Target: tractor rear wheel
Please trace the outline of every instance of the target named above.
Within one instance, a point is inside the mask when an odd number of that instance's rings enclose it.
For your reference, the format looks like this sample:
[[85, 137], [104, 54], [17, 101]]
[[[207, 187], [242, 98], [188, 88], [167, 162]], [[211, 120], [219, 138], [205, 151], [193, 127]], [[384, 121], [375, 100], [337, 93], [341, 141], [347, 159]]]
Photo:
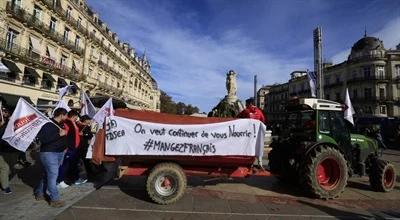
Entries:
[[174, 163], [160, 163], [155, 166], [151, 171], [147, 178], [146, 185], [147, 192], [150, 198], [155, 202], [159, 204], [169, 204], [175, 202], [180, 199], [183, 195], [185, 191], [187, 183], [186, 175], [185, 174], [180, 166]]
[[318, 198], [325, 199], [330, 199], [338, 197], [344, 190], [344, 189], [347, 184], [348, 174], [348, 170], [347, 163], [343, 155], [337, 149], [327, 146], [317, 146], [314, 150], [307, 155], [303, 168], [302, 174], [304, 179], [302, 181], [304, 189], [314, 196]]
[[396, 172], [393, 164], [392, 164], [387, 161], [379, 159], [372, 163], [371, 171], [369, 175], [369, 179], [371, 187], [376, 191], [383, 192], [388, 192], [392, 190], [395, 186], [396, 180]]

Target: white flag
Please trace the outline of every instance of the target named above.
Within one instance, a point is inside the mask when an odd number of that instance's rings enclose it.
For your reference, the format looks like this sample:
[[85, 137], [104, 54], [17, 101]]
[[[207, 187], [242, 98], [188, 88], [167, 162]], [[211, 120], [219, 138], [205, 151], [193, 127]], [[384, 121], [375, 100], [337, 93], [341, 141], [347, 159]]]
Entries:
[[67, 104], [65, 101], [66, 100], [60, 99], [55, 107], [52, 112], [52, 116], [53, 115], [55, 110], [59, 108], [63, 108], [67, 110], [67, 112], [71, 111], [71, 109]]
[[96, 109], [92, 103], [90, 99], [86, 93], [82, 91], [81, 94], [81, 101], [80, 99], [81, 105], [81, 112], [80, 114], [81, 116], [86, 115], [90, 116], [92, 119], [96, 113]]
[[107, 102], [102, 106], [98, 112], [94, 115], [93, 120], [97, 122], [100, 128], [102, 127], [105, 119], [105, 117], [107, 117], [111, 115], [114, 115], [114, 110], [112, 102], [112, 98], [109, 98]]
[[311, 71], [311, 72], [307, 70], [307, 74], [309, 82], [309, 84], [311, 92], [311, 97], [316, 97], [316, 79], [317, 81], [316, 73], [313, 71]]
[[[113, 116], [114, 114], [114, 110], [112, 102], [112, 98], [109, 98], [107, 102], [100, 108], [98, 112], [94, 115], [93, 120], [98, 124], [97, 129], [97, 130], [103, 128], [103, 123], [104, 125], [105, 118], [111, 115]], [[86, 157], [87, 158], [89, 159], [92, 158], [93, 147], [95, 140], [95, 135], [91, 140], [89, 146]]]
[[58, 91], [60, 98], [61, 100], [62, 98], [63, 97], [68, 94], [70, 90], [73, 86], [74, 85], [67, 85], [67, 86], [60, 88]]
[[39, 111], [32, 106], [22, 98], [20, 98], [14, 111], [8, 123], [4, 134], [2, 139], [8, 142], [12, 146], [17, 149], [21, 151], [25, 151], [33, 141], [44, 124], [52, 121]]
[[344, 117], [344, 118], [354, 125], [353, 114], [355, 114], [355, 112], [351, 102], [348, 90], [348, 88], [346, 88], [345, 106]]

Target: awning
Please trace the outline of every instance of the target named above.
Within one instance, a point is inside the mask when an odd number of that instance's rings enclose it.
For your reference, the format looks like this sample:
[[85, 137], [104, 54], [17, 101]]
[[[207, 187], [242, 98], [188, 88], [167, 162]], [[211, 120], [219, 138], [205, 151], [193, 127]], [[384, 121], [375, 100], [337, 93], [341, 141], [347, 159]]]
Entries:
[[32, 36], [30, 36], [30, 41], [32, 45], [32, 50], [37, 53], [40, 54], [40, 41], [34, 37]]
[[9, 108], [10, 108], [10, 110], [16, 109], [15, 108], [20, 97], [24, 98], [28, 103], [33, 104], [34, 104], [30, 98], [26, 96], [21, 96], [10, 94], [0, 93], [0, 101], [2, 101], [2, 104]]
[[47, 73], [43, 73], [43, 79], [47, 79], [47, 80], [52, 82], [56, 82], [56, 80], [50, 75], [52, 74]]
[[4, 64], [8, 67], [9, 70], [11, 70], [11, 72], [19, 73], [23, 73], [22, 72], [14, 62], [4, 59], [2, 60]]
[[35, 69], [29, 67], [25, 67], [25, 70], [24, 75], [27, 76], [32, 76], [38, 78], [40, 78], [40, 76], [36, 71]]
[[54, 48], [50, 46], [47, 46], [48, 51], [51, 59], [56, 60], [56, 53]]
[[6, 67], [8, 66], [5, 66], [0, 60], [0, 72], [6, 72], [4, 73], [12, 72]]
[[73, 88], [80, 90], [80, 89], [76, 83], [72, 81], [70, 83], [71, 86], [72, 84]]
[[57, 83], [58, 87], [64, 87], [68, 85], [69, 84], [65, 81], [66, 80], [62, 78], [58, 78], [58, 82]]

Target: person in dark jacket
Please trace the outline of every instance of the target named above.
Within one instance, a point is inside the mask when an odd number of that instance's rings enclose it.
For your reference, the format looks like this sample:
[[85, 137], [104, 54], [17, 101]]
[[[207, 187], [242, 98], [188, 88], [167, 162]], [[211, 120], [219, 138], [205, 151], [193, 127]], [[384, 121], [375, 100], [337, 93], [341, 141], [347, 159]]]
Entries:
[[78, 148], [78, 157], [77, 159], [79, 163], [80, 159], [83, 163], [85, 168], [87, 178], [79, 178], [75, 183], [75, 185], [78, 185], [87, 182], [87, 179], [92, 177], [93, 175], [92, 166], [90, 161], [91, 160], [86, 158], [90, 142], [93, 136], [93, 134], [91, 131], [91, 118], [87, 115], [83, 115], [77, 123], [80, 130], [80, 137], [81, 135], [80, 145]]
[[1, 109], [0, 109], [2, 116], [0, 123], [0, 181], [0, 185], [4, 194], [11, 194], [12, 192], [11, 187], [10, 189], [9, 183], [10, 167], [4, 157], [6, 152], [12, 152], [16, 150], [7, 143], [9, 142], [4, 141], [1, 137], [3, 136], [9, 120], [10, 115], [11, 115], [8, 109], [7, 108], [3, 108]]
[[57, 181], [62, 189], [70, 186], [66, 183], [66, 179], [73, 183], [78, 180], [79, 176], [78, 157], [78, 149], [80, 142], [80, 135], [79, 129], [76, 123], [78, 119], [79, 115], [78, 111], [72, 110], [68, 112], [68, 116], [64, 123], [65, 128], [67, 132], [66, 138], [67, 142], [67, 150], [65, 154], [63, 163], [60, 168], [59, 175]]
[[36, 200], [44, 200], [44, 196], [47, 190], [49, 193], [50, 202], [50, 206], [55, 207], [61, 207], [66, 204], [61, 200], [57, 189], [56, 182], [60, 166], [63, 160], [64, 155], [64, 151], [67, 147], [66, 136], [66, 131], [63, 127], [63, 122], [67, 116], [67, 111], [63, 108], [59, 108], [54, 111], [52, 122], [48, 122], [42, 127], [37, 136], [41, 143], [40, 151], [39, 156], [44, 169], [44, 174], [38, 186], [36, 187], [34, 192]]

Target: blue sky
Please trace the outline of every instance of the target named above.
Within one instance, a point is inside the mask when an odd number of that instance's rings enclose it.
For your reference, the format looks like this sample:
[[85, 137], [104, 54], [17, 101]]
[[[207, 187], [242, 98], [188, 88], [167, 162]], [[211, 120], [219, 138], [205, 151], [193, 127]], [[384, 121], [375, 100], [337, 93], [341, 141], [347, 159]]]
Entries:
[[290, 72], [296, 70], [313, 69], [313, 52], [312, 31], [318, 25], [322, 26], [323, 36], [323, 59], [337, 63], [346, 59], [353, 44], [362, 37], [366, 25], [368, 34], [382, 39], [386, 48], [393, 48], [400, 43], [400, 0], [394, 0], [226, 0], [87, 0], [90, 7], [100, 14], [100, 18], [125, 42], [129, 42], [140, 54], [145, 50], [152, 66], [152, 73], [160, 88], [168, 93], [176, 102], [180, 101], [197, 106], [203, 111], [208, 112], [226, 95], [225, 80], [227, 72], [232, 69], [237, 73], [238, 95], [241, 100], [245, 100], [252, 95], [254, 74], [258, 75], [258, 86], [288, 81]]

